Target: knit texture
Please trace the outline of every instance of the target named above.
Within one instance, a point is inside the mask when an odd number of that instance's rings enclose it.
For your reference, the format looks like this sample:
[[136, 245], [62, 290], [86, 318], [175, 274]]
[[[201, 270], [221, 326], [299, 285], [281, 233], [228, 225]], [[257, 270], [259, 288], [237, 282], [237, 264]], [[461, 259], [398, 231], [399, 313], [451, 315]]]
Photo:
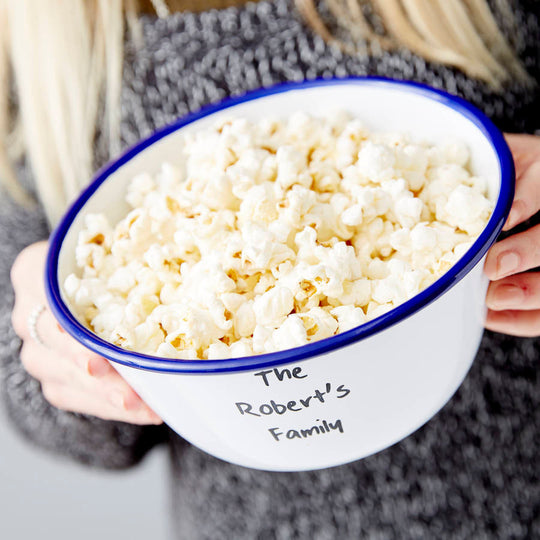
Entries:
[[[445, 407], [421, 429], [393, 447], [355, 463], [320, 471], [297, 473], [267, 473], [223, 463], [170, 434], [172, 511], [179, 539], [404, 539], [540, 538], [540, 492], [537, 461], [540, 438], [539, 390], [537, 380], [540, 340], [519, 339], [486, 332], [474, 365], [460, 389]], [[177, 14], [165, 20], [143, 17], [144, 46], [138, 49], [128, 44], [124, 74], [122, 139], [126, 146], [182, 115], [227, 96], [289, 80], [367, 74], [420, 81], [464, 97], [482, 109], [503, 130], [532, 133], [539, 128], [539, 93], [511, 83], [501, 95], [453, 69], [432, 65], [404, 50], [376, 58], [349, 57], [329, 46], [305, 28], [287, 0], [278, 0], [199, 14]], [[46, 233], [43, 216], [6, 206], [0, 218], [0, 229], [7, 239], [0, 247], [0, 290], [7, 299], [0, 314], [0, 334], [7, 401], [14, 420], [30, 438], [44, 446], [92, 464], [112, 467], [125, 466], [133, 462], [162, 437], [159, 430], [139, 428], [56, 411], [43, 400], [37, 383], [25, 374], [17, 358], [18, 343], [9, 327], [10, 290], [7, 284], [7, 270], [18, 250]], [[540, 81], [539, 24], [534, 1], [521, 1], [514, 8], [520, 34], [511, 38], [531, 75]], [[98, 151], [97, 164], [104, 162], [105, 154]]]

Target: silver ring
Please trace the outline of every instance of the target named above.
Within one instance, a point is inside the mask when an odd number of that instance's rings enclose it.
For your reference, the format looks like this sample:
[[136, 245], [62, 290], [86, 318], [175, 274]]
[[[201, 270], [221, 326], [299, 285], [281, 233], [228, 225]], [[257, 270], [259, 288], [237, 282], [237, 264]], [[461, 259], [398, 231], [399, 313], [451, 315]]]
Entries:
[[30, 336], [35, 342], [45, 347], [47, 347], [45, 343], [39, 334], [37, 329], [37, 325], [39, 318], [46, 308], [46, 306], [42, 304], [35, 306], [29, 316], [27, 322], [29, 330]]

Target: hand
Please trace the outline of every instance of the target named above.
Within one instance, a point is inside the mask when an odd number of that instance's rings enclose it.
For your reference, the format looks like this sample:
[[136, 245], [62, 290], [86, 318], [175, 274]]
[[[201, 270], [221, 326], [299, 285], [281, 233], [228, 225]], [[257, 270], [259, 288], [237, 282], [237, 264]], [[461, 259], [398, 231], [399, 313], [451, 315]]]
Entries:
[[[523, 273], [540, 265], [540, 224], [500, 241], [493, 246], [488, 253], [485, 265], [485, 273], [491, 281], [485, 302], [489, 308], [485, 327], [491, 330], [517, 336], [529, 337], [540, 336], [540, 272]], [[516, 192], [511, 211], [503, 230], [508, 230], [525, 221], [540, 210], [540, 137], [529, 135], [507, 135], [507, 141], [513, 154], [516, 170]]]
[[43, 283], [43, 275], [47, 246], [46, 242], [41, 242], [24, 249], [14, 263], [11, 273], [16, 299], [12, 317], [13, 327], [23, 342], [21, 353], [21, 360], [27, 372], [41, 383], [44, 396], [53, 406], [67, 411], [92, 415], [107, 420], [114, 420], [137, 424], [161, 424], [161, 420], [141, 399], [107, 361], [84, 347], [62, 330], [48, 309], [41, 314], [37, 322], [38, 333], [46, 345], [35, 342], [29, 335], [28, 318], [33, 309], [40, 304], [47, 305]]

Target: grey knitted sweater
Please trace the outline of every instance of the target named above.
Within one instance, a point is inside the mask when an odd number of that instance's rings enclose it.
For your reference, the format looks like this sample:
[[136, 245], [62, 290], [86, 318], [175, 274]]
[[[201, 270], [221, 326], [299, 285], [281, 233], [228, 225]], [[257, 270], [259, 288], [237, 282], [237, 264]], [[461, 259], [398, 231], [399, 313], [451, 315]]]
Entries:
[[[96, 467], [123, 468], [135, 464], [153, 446], [162, 442], [170, 447], [172, 511], [179, 539], [338, 539], [444, 538], [467, 539], [500, 538], [540, 538], [540, 494], [538, 460], [540, 424], [537, 369], [540, 363], [540, 341], [486, 333], [473, 367], [460, 389], [442, 411], [422, 428], [395, 446], [358, 462], [321, 471], [298, 473], [268, 473], [226, 464], [189, 445], [165, 427], [138, 427], [55, 410], [43, 399], [39, 384], [25, 373], [17, 356], [20, 344], [9, 323], [13, 295], [7, 273], [17, 253], [28, 244], [49, 234], [41, 210], [24, 210], [3, 199], [0, 208], [0, 293], [5, 300], [0, 309], [0, 352], [5, 402], [14, 423], [30, 440], [44, 448]], [[429, 64], [406, 51], [372, 59], [349, 57], [330, 47], [304, 27], [287, 0], [278, 0], [196, 15], [179, 13], [165, 20], [144, 18], [145, 45], [139, 49], [128, 46], [124, 76], [122, 137], [126, 146], [187, 112], [229, 95], [282, 81], [316, 77], [372, 74], [424, 82], [460, 95], [484, 110], [504, 131], [533, 132], [540, 127], [540, 98], [537, 92], [511, 85], [500, 95], [454, 70]], [[509, 36], [533, 76], [540, 81], [539, 24], [535, 0], [517, 2], [515, 11], [520, 35]]]

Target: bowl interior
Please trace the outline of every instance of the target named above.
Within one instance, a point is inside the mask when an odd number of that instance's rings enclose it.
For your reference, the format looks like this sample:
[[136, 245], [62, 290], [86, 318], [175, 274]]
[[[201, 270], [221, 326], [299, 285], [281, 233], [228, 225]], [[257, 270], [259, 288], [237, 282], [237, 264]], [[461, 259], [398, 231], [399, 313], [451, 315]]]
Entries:
[[[64, 225], [66, 229], [59, 249], [56, 275], [62, 292], [62, 284], [70, 273], [77, 272], [74, 254], [78, 235], [84, 224], [84, 218], [87, 213], [103, 212], [114, 225], [130, 210], [124, 198], [128, 182], [139, 172], [157, 173], [164, 161], [181, 164], [182, 137], [186, 133], [213, 124], [219, 117], [235, 115], [255, 120], [267, 116], [286, 117], [299, 110], [318, 116], [324, 115], [333, 110], [345, 110], [361, 120], [370, 130], [409, 133], [414, 138], [436, 143], [452, 138], [463, 141], [468, 147], [471, 155], [470, 164], [473, 174], [481, 176], [488, 182], [488, 196], [494, 203], [498, 200], [501, 188], [501, 159], [493, 143], [488, 129], [465, 104], [453, 101], [443, 94], [432, 92], [420, 86], [366, 79], [327, 82], [287, 88], [270, 93], [251, 94], [241, 100], [232, 100], [233, 106], [227, 105], [209, 110], [211, 114], [203, 113], [187, 124], [182, 121], [140, 144], [121, 158], [95, 181], [95, 185], [79, 198], [79, 210]], [[69, 301], [61, 291], [62, 301], [69, 307]]]

